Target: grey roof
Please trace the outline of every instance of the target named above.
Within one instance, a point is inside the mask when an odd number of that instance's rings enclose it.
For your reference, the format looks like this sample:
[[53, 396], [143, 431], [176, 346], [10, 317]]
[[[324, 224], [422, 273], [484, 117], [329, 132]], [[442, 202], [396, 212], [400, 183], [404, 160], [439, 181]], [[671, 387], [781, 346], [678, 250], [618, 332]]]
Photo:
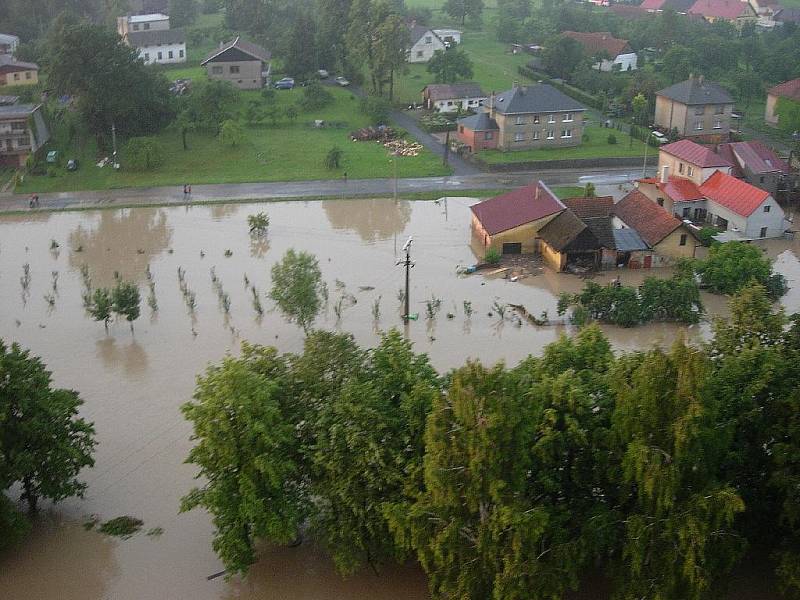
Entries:
[[233, 48], [237, 49], [253, 57], [254, 60], [259, 60], [263, 62], [269, 62], [271, 57], [270, 52], [260, 46], [253, 43], [242, 40], [238, 35], [235, 39], [214, 50], [201, 62], [201, 66], [203, 66], [217, 56]]
[[6, 54], [0, 54], [0, 67], [8, 67], [17, 68], [21, 70], [38, 70], [39, 66], [34, 63], [20, 61], [16, 60], [13, 56]]
[[127, 39], [130, 45], [137, 48], [148, 47], [160, 45], [175, 44], [185, 43], [185, 35], [183, 31], [178, 29], [170, 29], [166, 30], [152, 30], [136, 32], [128, 32]]
[[480, 112], [480, 113], [467, 117], [462, 118], [457, 120], [457, 123], [473, 131], [481, 131], [498, 130], [499, 128], [496, 121], [494, 119], [490, 118], [487, 112]]
[[16, 104], [20, 98], [18, 96], [4, 95], [0, 95], [0, 106], [6, 106]]
[[430, 84], [426, 86], [430, 98], [435, 101], [438, 100], [473, 97], [487, 97], [478, 83], [472, 82], [461, 82], [463, 83], [441, 84]]
[[427, 27], [419, 25], [414, 24], [414, 25], [409, 26], [410, 38], [410, 46], [414, 45], [428, 33], [430, 32], [433, 37], [442, 41], [436, 33], [431, 29]]
[[714, 82], [704, 80], [702, 77], [691, 77], [686, 80], [663, 89], [657, 92], [657, 95], [663, 96], [686, 105], [727, 104], [732, 104], [734, 101], [727, 91], [718, 84]]
[[494, 106], [497, 111], [502, 114], [568, 112], [576, 112], [588, 110], [582, 104], [548, 84], [538, 84], [530, 86], [518, 87], [496, 94], [494, 101]]
[[648, 250], [649, 246], [644, 242], [636, 230], [629, 228], [622, 229], [613, 229], [613, 236], [617, 251], [627, 252], [631, 251]]
[[37, 109], [39, 105], [31, 104], [12, 104], [14, 105], [0, 106], [0, 119], [9, 118], [26, 118], [32, 114]]
[[15, 35], [11, 34], [6, 34], [0, 33], [0, 43], [6, 44], [19, 43], [19, 37]]
[[565, 210], [539, 230], [538, 236], [556, 251], [561, 252], [582, 252], [598, 250], [602, 245], [589, 227], [569, 210]]
[[594, 235], [602, 247], [609, 249], [615, 249], [616, 245], [613, 233], [613, 224], [611, 216], [582, 219]]

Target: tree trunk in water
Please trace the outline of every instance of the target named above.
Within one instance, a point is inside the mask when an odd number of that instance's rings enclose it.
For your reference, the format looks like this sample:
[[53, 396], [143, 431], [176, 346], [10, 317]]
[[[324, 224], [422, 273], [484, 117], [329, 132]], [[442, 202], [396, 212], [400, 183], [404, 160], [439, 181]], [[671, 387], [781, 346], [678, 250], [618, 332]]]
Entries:
[[28, 502], [29, 512], [36, 513], [38, 508], [37, 509], [38, 498], [33, 490], [33, 484], [29, 475], [24, 478], [23, 485], [24, 491], [22, 497]]

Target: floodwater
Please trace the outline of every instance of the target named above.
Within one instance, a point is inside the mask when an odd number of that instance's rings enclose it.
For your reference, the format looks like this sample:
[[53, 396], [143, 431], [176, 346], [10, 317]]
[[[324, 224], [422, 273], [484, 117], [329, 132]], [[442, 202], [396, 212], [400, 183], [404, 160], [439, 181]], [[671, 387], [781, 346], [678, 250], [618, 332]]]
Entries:
[[[47, 510], [23, 545], [0, 556], [0, 598], [73, 600], [162, 598], [183, 599], [275, 598], [297, 600], [396, 598], [402, 600], [429, 598], [424, 576], [416, 566], [386, 568], [376, 577], [370, 570], [341, 580], [328, 560], [312, 547], [267, 549], [245, 582], [206, 578], [222, 569], [210, 546], [212, 528], [208, 516], [199, 511], [178, 515], [179, 498], [193, 486], [194, 467], [182, 463], [190, 447], [190, 428], [178, 409], [192, 394], [195, 377], [209, 363], [237, 350], [242, 340], [277, 346], [282, 351], [301, 350], [303, 333], [276, 313], [267, 297], [270, 266], [291, 247], [316, 253], [330, 290], [330, 304], [316, 325], [351, 332], [362, 345], [375, 344], [378, 330], [402, 325], [397, 293], [403, 283], [403, 269], [395, 265], [407, 236], [413, 235], [412, 310], [421, 317], [408, 328], [417, 350], [427, 352], [439, 370], [456, 367], [470, 357], [513, 364], [571, 329], [565, 323], [540, 328], [488, 315], [494, 302], [523, 304], [534, 315], [546, 311], [555, 319], [558, 293], [578, 290], [583, 282], [575, 276], [545, 272], [516, 282], [480, 275], [458, 277], [455, 267], [475, 262], [469, 242], [469, 198], [450, 198], [440, 203], [374, 200], [222, 205], [0, 216], [0, 338], [20, 343], [45, 359], [58, 386], [78, 389], [85, 403], [81, 414], [95, 423], [97, 434], [96, 466], [81, 474], [89, 486], [85, 500], [70, 500]], [[80, 266], [88, 265], [94, 287], [113, 284], [115, 272], [141, 285], [143, 311], [132, 335], [126, 323], [114, 324], [107, 335], [102, 325], [87, 318], [82, 307]], [[604, 328], [617, 349], [632, 349], [672, 341], [679, 333], [698, 340], [709, 333], [708, 323], [686, 329], [668, 324], [630, 329]], [[773, 240], [764, 246], [793, 288], [783, 301], [789, 311], [800, 310], [800, 243]], [[105, 519], [127, 514], [144, 519], [145, 529], [164, 528], [161, 536], [138, 535], [122, 541], [82, 528], [89, 514]], [[255, 240], [248, 235], [247, 214], [268, 211], [271, 223], [267, 237]], [[196, 293], [196, 309], [191, 316], [179, 288], [177, 267], [185, 268], [187, 286]], [[226, 317], [210, 276], [212, 267], [232, 303]], [[146, 303], [148, 264], [155, 283], [158, 311], [152, 314]], [[258, 291], [267, 313], [257, 319], [244, 276]], [[441, 298], [441, 309], [434, 322], [426, 321], [424, 299]], [[724, 298], [703, 295], [711, 313], [724, 312]], [[25, 294], [20, 284], [24, 263], [29, 265], [31, 282]], [[343, 294], [349, 296], [338, 322], [333, 307]], [[625, 282], [639, 282], [648, 272], [624, 272]], [[380, 297], [380, 319], [375, 323], [371, 305]], [[475, 313], [467, 320], [462, 301], [471, 301]]]

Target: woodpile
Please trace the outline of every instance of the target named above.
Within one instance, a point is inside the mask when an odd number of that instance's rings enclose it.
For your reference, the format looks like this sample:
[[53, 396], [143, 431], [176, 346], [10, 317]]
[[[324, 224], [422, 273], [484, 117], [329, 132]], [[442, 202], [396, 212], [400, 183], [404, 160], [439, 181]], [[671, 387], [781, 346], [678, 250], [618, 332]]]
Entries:
[[401, 140], [394, 140], [386, 142], [382, 145], [390, 150], [393, 155], [409, 157], [410, 156], [418, 156], [424, 147], [419, 143], [399, 139]]
[[351, 132], [350, 137], [354, 141], [375, 141], [386, 142], [394, 139], [395, 133], [392, 128], [384, 126], [380, 126], [378, 127], [367, 127]]

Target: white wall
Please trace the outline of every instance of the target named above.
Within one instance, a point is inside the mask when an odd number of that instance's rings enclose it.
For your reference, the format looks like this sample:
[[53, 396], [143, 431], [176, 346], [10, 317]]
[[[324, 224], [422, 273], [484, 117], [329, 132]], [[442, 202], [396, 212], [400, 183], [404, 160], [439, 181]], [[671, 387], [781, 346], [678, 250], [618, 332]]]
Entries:
[[[140, 57], [144, 59], [146, 64], [173, 64], [186, 62], [186, 46], [184, 42], [180, 44], [171, 44], [138, 48]], [[169, 51], [173, 51], [173, 57], [169, 58]], [[162, 55], [162, 59], [157, 58], [160, 51]]]
[[479, 109], [481, 100], [486, 100], [486, 97], [468, 97], [462, 98], [434, 101], [433, 106], [437, 112], [451, 112], [456, 110], [460, 106], [465, 109], [469, 108], [476, 111]]
[[441, 40], [431, 31], [420, 38], [420, 40], [410, 49], [407, 60], [410, 63], [421, 63], [428, 62], [436, 50], [444, 50], [445, 47]]
[[[749, 217], [744, 217], [735, 213], [711, 200], [708, 201], [708, 211], [715, 217], [711, 223], [716, 223], [716, 215], [728, 220], [728, 230], [735, 228], [744, 236], [755, 239], [760, 238], [760, 231], [762, 227], [767, 227], [766, 238], [781, 237], [786, 229], [785, 216], [783, 210], [770, 195]], [[770, 205], [770, 212], [764, 212], [764, 206]]]

